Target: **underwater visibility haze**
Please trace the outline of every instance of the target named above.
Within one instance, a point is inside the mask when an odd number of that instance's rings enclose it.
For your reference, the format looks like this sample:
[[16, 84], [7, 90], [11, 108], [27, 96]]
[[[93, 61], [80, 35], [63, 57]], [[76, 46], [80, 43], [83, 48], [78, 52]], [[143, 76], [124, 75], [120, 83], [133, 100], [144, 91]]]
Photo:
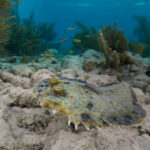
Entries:
[[36, 149], [43, 150], [125, 150], [149, 150], [150, 132], [150, 42], [150, 0], [0, 0], [0, 123], [0, 139], [0, 148], [11, 150], [32, 150]]
[[[37, 41], [37, 39], [42, 41], [43, 46], [43, 42], [51, 45], [47, 48], [60, 47], [63, 53], [68, 53], [72, 54], [83, 53], [79, 51], [84, 48], [87, 49], [91, 48], [96, 49], [98, 47], [90, 44], [94, 41], [97, 46], [97, 38], [87, 34], [95, 34], [97, 34], [101, 27], [105, 27], [109, 25], [116, 23], [118, 30], [124, 30], [125, 36], [130, 41], [134, 43], [135, 38], [138, 43], [147, 44], [149, 48], [150, 41], [149, 43], [149, 21], [150, 11], [149, 13], [150, 1], [148, 0], [100, 0], [93, 0], [95, 1], [87, 0], [47, 0], [34, 0], [30, 1], [26, 0], [20, 2], [23, 4], [15, 4], [15, 6], [11, 8], [11, 15], [16, 16], [16, 18], [12, 20], [13, 23], [17, 23], [18, 27], [15, 30], [13, 26], [12, 29], [12, 37], [17, 38], [16, 31], [17, 29], [25, 24], [27, 28], [34, 26], [33, 32], [37, 35], [34, 36], [36, 44], [36, 46], [31, 46], [36, 48], [37, 55], [46, 50], [44, 48], [39, 46], [40, 41]], [[12, 49], [12, 44], [16, 44], [12, 41], [20, 42], [16, 39], [11, 39], [7, 45], [7, 49]], [[149, 56], [148, 48], [144, 50], [144, 57]], [[84, 39], [78, 39], [80, 34], [86, 34]], [[82, 33], [86, 30], [90, 30], [86, 33]], [[20, 50], [14, 50], [8, 50], [12, 52]], [[94, 28], [95, 33], [91, 33]], [[20, 56], [21, 55], [25, 54], [23, 53], [20, 52]], [[29, 51], [32, 53], [31, 47]], [[48, 39], [42, 39], [46, 37]], [[22, 47], [20, 51], [24, 48]]]

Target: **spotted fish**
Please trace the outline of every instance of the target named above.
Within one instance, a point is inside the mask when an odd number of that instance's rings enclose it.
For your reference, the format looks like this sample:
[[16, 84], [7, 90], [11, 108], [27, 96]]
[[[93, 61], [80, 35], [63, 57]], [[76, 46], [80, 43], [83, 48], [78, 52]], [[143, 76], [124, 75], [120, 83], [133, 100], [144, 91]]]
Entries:
[[137, 102], [136, 97], [133, 92], [130, 86], [130, 85], [125, 82], [123, 82], [119, 83], [109, 84], [98, 88], [94, 88], [94, 90], [96, 90], [99, 96], [98, 96], [96, 101], [95, 110], [97, 110], [101, 107], [100, 111], [98, 112], [101, 117], [101, 119], [110, 124], [115, 125], [126, 125], [126, 126], [142, 122], [146, 115], [146, 112], [142, 108]]
[[94, 87], [88, 84], [84, 81], [71, 79], [59, 78], [60, 79], [54, 78], [49, 78], [51, 79], [46, 79], [39, 83], [36, 87], [34, 91], [37, 97], [40, 102], [41, 106], [48, 107], [52, 110], [64, 114], [68, 116], [68, 124], [70, 125], [71, 122], [75, 124], [75, 129], [77, 129], [79, 124], [83, 124], [88, 130], [92, 125], [97, 127], [102, 126], [104, 122], [114, 126], [127, 125], [125, 126], [136, 124], [142, 122], [146, 115], [146, 113], [142, 107], [137, 103], [136, 98], [132, 91], [130, 85], [124, 82], [111, 84], [100, 87]]

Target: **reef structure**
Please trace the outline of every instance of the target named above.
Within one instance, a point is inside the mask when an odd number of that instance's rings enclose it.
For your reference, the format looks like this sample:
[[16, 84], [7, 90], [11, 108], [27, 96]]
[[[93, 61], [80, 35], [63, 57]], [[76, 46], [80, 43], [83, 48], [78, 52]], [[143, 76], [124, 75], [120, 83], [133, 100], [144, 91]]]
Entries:
[[123, 125], [127, 126], [135, 124], [142, 122], [146, 115], [146, 113], [142, 107], [137, 103], [136, 98], [134, 94], [131, 89], [130, 85], [126, 82], [114, 83], [99, 87], [92, 86], [83, 81], [71, 79], [59, 78], [50, 78], [42, 81], [35, 87], [34, 92], [39, 100], [42, 107], [47, 107], [54, 111], [54, 112], [58, 112], [64, 114], [68, 116], [68, 125], [73, 122], [77, 131], [78, 125], [83, 124], [88, 130], [92, 126], [99, 127], [106, 123], [110, 125], [118, 126]]

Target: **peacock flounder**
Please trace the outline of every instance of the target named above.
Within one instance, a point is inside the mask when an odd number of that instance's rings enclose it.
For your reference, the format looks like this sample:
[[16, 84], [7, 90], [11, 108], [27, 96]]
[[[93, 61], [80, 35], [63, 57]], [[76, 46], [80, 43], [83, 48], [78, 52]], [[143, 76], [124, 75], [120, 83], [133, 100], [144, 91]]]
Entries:
[[146, 113], [138, 103], [137, 105], [136, 98], [132, 91], [130, 85], [124, 82], [116, 83], [109, 84], [101, 87], [94, 87], [90, 85], [83, 81], [70, 79], [58, 78], [60, 79], [54, 78], [50, 78], [44, 80], [37, 85], [34, 91], [39, 99], [41, 106], [48, 107], [55, 112], [59, 112], [68, 116], [68, 124], [70, 125], [71, 122], [75, 124], [75, 129], [77, 129], [79, 124], [83, 124], [88, 130], [90, 126], [94, 126], [98, 127], [104, 124], [104, 122], [113, 125], [117, 126], [122, 125], [127, 125], [125, 126], [136, 124], [142, 122], [146, 115]]

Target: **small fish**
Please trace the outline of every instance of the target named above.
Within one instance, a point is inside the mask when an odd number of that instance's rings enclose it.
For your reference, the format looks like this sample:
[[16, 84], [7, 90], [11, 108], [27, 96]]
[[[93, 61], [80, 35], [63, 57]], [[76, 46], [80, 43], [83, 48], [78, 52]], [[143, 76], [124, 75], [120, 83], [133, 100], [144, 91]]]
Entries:
[[71, 53], [71, 54], [75, 52], [72, 50], [70, 50], [69, 53]]
[[79, 39], [73, 39], [73, 41], [78, 43], [82, 41]]
[[75, 28], [71, 27], [66, 28], [69, 30], [75, 30]]
[[64, 37], [66, 38], [63, 38], [59, 41], [62, 42], [68, 39], [69, 38]]
[[89, 35], [85, 35], [86, 38], [91, 38], [91, 36]]

